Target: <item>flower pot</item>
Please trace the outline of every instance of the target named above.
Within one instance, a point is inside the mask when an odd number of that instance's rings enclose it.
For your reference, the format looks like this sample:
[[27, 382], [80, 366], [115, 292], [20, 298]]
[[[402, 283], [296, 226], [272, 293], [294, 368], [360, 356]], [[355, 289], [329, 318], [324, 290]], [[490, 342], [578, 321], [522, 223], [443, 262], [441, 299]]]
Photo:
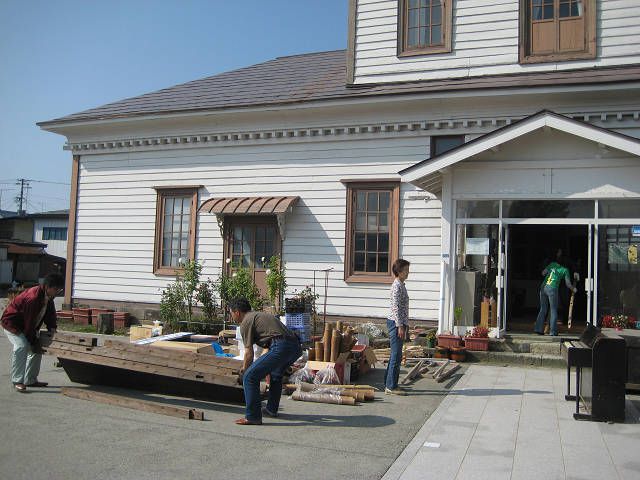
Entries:
[[461, 337], [456, 335], [437, 335], [437, 345], [440, 346], [449, 348], [456, 347], [460, 346], [461, 342]]
[[488, 351], [489, 338], [480, 338], [468, 337], [464, 339], [465, 346], [467, 350], [474, 351]]
[[434, 358], [448, 359], [449, 357], [449, 348], [440, 346], [437, 346], [434, 354]]

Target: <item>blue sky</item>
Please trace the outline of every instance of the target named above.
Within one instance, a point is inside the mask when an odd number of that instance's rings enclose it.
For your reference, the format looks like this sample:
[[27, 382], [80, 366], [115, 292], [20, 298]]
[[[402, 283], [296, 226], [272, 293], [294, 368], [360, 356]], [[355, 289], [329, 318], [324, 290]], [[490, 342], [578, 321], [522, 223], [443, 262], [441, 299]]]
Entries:
[[71, 153], [62, 150], [64, 137], [40, 130], [34, 123], [59, 117], [114, 101], [268, 60], [280, 56], [346, 48], [347, 0], [290, 0], [286, 1], [232, 0], [0, 0], [0, 209], [17, 210], [13, 199], [19, 191], [14, 181], [19, 178], [34, 179], [28, 198], [29, 212], [68, 208]]

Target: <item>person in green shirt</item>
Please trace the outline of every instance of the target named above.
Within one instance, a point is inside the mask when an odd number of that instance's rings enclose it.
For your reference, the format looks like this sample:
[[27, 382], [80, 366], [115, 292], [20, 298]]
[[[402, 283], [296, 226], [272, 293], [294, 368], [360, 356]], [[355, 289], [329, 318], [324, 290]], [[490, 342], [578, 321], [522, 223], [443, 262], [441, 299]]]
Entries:
[[560, 285], [564, 279], [566, 287], [574, 293], [578, 290], [570, 282], [570, 274], [569, 269], [561, 265], [561, 258], [557, 261], [551, 262], [542, 272], [544, 279], [541, 285], [539, 294], [540, 302], [540, 307], [535, 326], [535, 332], [540, 335], [544, 335], [544, 323], [550, 307], [550, 332], [552, 336], [557, 336], [558, 332], [557, 328], [558, 292]]

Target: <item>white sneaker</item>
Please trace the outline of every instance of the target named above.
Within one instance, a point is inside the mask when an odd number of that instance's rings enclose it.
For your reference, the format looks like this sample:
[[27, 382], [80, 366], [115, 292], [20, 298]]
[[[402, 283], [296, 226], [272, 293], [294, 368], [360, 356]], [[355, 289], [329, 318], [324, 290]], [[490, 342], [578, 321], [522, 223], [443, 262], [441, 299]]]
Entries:
[[394, 389], [385, 388], [384, 394], [385, 393], [386, 394], [402, 396], [406, 396], [407, 394], [405, 391], [398, 388]]

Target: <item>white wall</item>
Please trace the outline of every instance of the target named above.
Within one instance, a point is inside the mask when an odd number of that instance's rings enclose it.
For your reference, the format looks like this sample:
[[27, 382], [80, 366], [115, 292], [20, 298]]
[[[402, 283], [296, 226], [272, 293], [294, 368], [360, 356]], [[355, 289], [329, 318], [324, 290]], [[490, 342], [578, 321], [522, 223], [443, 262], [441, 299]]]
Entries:
[[[313, 270], [333, 267], [329, 282], [327, 313], [334, 314], [384, 317], [387, 313], [389, 284], [346, 284], [343, 279], [346, 197], [346, 190], [340, 179], [397, 176], [398, 171], [426, 156], [428, 137], [380, 140], [333, 141], [255, 146], [214, 147], [199, 149], [92, 155], [81, 158], [74, 286], [74, 298], [148, 302], [159, 302], [161, 289], [172, 279], [152, 274], [156, 196], [153, 186], [202, 184], [199, 203], [215, 196], [298, 195], [300, 200], [286, 220], [286, 237], [282, 246], [290, 292], [313, 283]], [[408, 199], [414, 187], [403, 184], [400, 219], [401, 256], [412, 261], [412, 273], [407, 285], [411, 299], [411, 317], [436, 320], [438, 307], [440, 236], [440, 202]], [[198, 219], [197, 259], [204, 262], [204, 276], [217, 277], [222, 261], [222, 242], [214, 214], [201, 214]], [[316, 285], [319, 292], [323, 290], [323, 275], [318, 272]]]
[[425, 80], [442, 78], [574, 69], [598, 66], [627, 65], [640, 63], [640, 6], [637, 0], [605, 0], [597, 2], [597, 16], [596, 27], [598, 36], [596, 58], [591, 60], [525, 65], [520, 65], [518, 56], [519, 0], [455, 0], [453, 8], [452, 53], [397, 58], [397, 1], [375, 0], [357, 0], [354, 84]]
[[47, 244], [46, 251], [48, 253], [63, 258], [67, 258], [67, 240], [43, 240], [43, 227], [59, 227], [68, 228], [68, 220], [64, 219], [34, 219], [33, 236], [34, 241]]

